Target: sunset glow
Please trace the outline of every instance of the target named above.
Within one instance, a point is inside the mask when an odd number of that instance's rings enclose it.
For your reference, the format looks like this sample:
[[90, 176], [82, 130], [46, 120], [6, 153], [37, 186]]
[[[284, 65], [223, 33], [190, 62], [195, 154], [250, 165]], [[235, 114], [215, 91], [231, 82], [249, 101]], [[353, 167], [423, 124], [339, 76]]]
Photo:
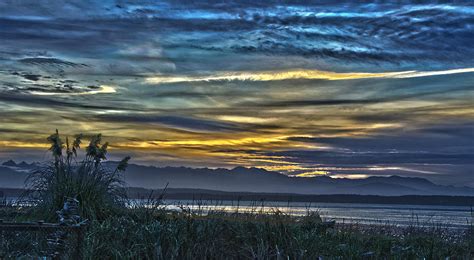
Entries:
[[217, 8], [212, 4], [166, 1], [157, 6], [145, 3], [116, 5], [111, 1], [97, 1], [57, 8], [64, 4], [41, 4], [37, 9], [20, 3], [10, 7], [8, 1], [0, 4], [0, 65], [0, 159], [45, 160], [46, 137], [57, 129], [64, 135], [102, 133], [114, 152], [111, 161], [129, 153], [137, 164], [161, 166], [218, 167], [231, 168], [239, 166], [255, 167], [298, 177], [324, 176], [351, 178], [396, 175], [427, 178], [437, 183], [473, 186], [474, 79], [472, 6], [459, 4], [433, 5], [350, 4], [344, 8], [336, 4], [312, 5], [262, 3], [255, 7], [245, 3], [223, 3]]

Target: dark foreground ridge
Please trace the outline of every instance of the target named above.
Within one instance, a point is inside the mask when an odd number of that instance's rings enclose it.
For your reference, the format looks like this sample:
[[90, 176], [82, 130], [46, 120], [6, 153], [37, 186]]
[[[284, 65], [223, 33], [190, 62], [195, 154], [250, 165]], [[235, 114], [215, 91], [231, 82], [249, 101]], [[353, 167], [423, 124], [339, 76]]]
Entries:
[[[151, 198], [155, 199], [163, 195], [164, 199], [177, 200], [214, 201], [246, 201], [257, 202], [255, 201], [292, 202], [323, 203], [350, 203], [373, 204], [390, 204], [413, 205], [431, 205], [454, 206], [463, 206], [474, 207], [474, 196], [457, 196], [427, 195], [414, 195], [392, 196], [345, 194], [306, 195], [302, 194], [268, 193], [236, 192], [229, 192], [212, 190], [194, 189], [179, 189], [172, 188], [164, 190], [162, 189], [153, 189], [135, 188], [127, 188], [128, 199], [146, 199]], [[7, 188], [0, 188], [0, 197], [11, 198], [19, 197], [24, 191], [23, 189]]]
[[229, 192], [210, 190], [188, 189], [182, 189], [152, 190], [140, 188], [129, 188], [128, 191], [129, 198], [137, 199], [150, 197], [150, 193], [155, 198], [164, 194], [164, 199], [183, 200], [199, 200], [232, 201], [266, 201], [289, 202], [326, 203], [353, 203], [376, 204], [394, 204], [417, 205], [432, 205], [455, 206], [474, 206], [474, 196], [442, 196], [434, 195], [430, 196], [420, 195], [389, 196], [371, 195], [343, 194], [319, 195], [288, 194], [272, 193]]

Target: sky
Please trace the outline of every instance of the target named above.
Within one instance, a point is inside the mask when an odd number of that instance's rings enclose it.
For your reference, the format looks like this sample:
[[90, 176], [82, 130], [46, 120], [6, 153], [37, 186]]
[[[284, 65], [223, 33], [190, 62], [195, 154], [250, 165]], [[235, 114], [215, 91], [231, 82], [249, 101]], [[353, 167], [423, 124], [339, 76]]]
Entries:
[[39, 161], [48, 160], [46, 137], [57, 129], [64, 135], [101, 133], [110, 144], [110, 160], [131, 154], [133, 163], [160, 166], [219, 167], [258, 167], [297, 177], [325, 175], [333, 177], [359, 178], [394, 175], [426, 178], [440, 184], [474, 187], [474, 6], [471, 1], [441, 2], [434, 4], [392, 4], [386, 3], [358, 4], [341, 1], [321, 1], [317, 4], [299, 1], [122, 1], [5, 0], [0, 2], [0, 160]]

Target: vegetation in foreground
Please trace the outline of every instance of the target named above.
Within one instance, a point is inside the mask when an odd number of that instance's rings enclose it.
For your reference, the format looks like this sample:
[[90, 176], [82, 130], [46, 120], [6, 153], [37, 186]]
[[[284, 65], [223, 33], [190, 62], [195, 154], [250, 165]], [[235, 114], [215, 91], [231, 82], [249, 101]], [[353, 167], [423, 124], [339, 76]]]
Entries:
[[99, 134], [91, 137], [89, 145], [85, 148], [85, 157], [79, 161], [77, 157], [82, 142], [83, 134], [76, 135], [72, 144], [67, 137], [64, 143], [60, 136], [58, 130], [47, 138], [51, 145], [50, 150], [54, 161], [45, 164], [33, 172], [27, 180], [27, 191], [23, 196], [24, 200], [36, 202], [37, 213], [47, 219], [54, 219], [56, 216], [55, 212], [62, 207], [66, 198], [76, 198], [80, 203], [80, 213], [84, 218], [93, 219], [101, 219], [113, 214], [116, 210], [125, 207], [125, 193], [120, 175], [126, 168], [130, 157], [124, 158], [113, 171], [101, 163], [106, 159], [108, 143], [102, 144], [102, 136]]
[[[64, 144], [57, 133], [49, 138], [54, 160], [48, 167], [35, 173], [33, 184], [37, 191], [33, 194], [38, 202], [35, 207], [5, 207], [0, 212], [0, 218], [13, 221], [38, 220], [44, 217], [55, 219], [55, 211], [61, 207], [65, 197], [76, 197], [80, 202], [82, 216], [89, 219], [82, 250], [84, 258], [89, 259], [286, 259], [383, 259], [444, 259], [448, 257], [460, 259], [471, 259], [474, 255], [474, 235], [472, 229], [461, 233], [439, 228], [429, 230], [414, 227], [401, 230], [385, 227], [365, 229], [355, 228], [334, 228], [326, 225], [316, 213], [309, 213], [303, 217], [290, 216], [278, 211], [271, 214], [249, 213], [197, 212], [172, 212], [164, 210], [159, 199], [150, 201], [141, 205], [127, 206], [125, 193], [121, 192], [119, 173], [125, 169], [127, 159], [123, 161], [114, 172], [102, 167], [101, 162], [105, 157], [107, 145], [100, 145], [100, 136], [93, 137], [86, 151], [86, 160], [72, 163], [76, 153], [72, 148], [78, 149], [80, 142], [75, 142], [70, 150], [68, 142]], [[14, 257], [15, 246], [30, 246], [33, 250], [43, 237], [33, 234], [20, 235], [11, 233], [8, 237], [2, 232], [0, 247], [0, 258]], [[66, 148], [66, 156], [61, 155]]]
[[[165, 211], [156, 204], [152, 207], [139, 206], [127, 209], [100, 220], [92, 220], [88, 225], [82, 250], [85, 259], [317, 259], [321, 257], [325, 259], [444, 259], [448, 257], [455, 259], [473, 259], [474, 237], [472, 231], [467, 230], [463, 233], [457, 233], [441, 228], [425, 229], [413, 227], [400, 230], [384, 227], [372, 227], [368, 229], [336, 227], [332, 228], [326, 225], [315, 212], [299, 218], [276, 211], [272, 214], [261, 214], [257, 211], [253, 213], [228, 213], [212, 212], [205, 214], [186, 212], [173, 212]], [[35, 219], [35, 215], [23, 215], [22, 219], [28, 218]], [[35, 243], [34, 239], [22, 237], [30, 243]], [[18, 211], [9, 217], [19, 216]], [[0, 252], [3, 258], [6, 252]], [[9, 215], [4, 211], [4, 216]]]

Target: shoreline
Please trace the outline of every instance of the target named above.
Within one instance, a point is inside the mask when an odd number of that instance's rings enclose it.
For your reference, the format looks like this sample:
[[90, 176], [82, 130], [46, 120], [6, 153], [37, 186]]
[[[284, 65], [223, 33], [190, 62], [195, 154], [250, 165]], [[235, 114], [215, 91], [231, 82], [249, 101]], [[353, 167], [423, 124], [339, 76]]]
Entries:
[[[372, 195], [350, 194], [303, 194], [281, 193], [238, 192], [233, 192], [213, 190], [179, 188], [159, 189], [150, 189], [131, 187], [127, 187], [126, 192], [129, 199], [154, 199], [163, 198], [167, 200], [198, 201], [215, 201], [238, 202], [259, 202], [304, 203], [329, 203], [352, 204], [375, 204], [384, 205], [441, 206], [458, 206], [474, 208], [474, 196], [429, 195], [410, 195], [392, 196]], [[26, 190], [19, 188], [0, 188], [0, 200], [7, 198], [17, 198]]]

